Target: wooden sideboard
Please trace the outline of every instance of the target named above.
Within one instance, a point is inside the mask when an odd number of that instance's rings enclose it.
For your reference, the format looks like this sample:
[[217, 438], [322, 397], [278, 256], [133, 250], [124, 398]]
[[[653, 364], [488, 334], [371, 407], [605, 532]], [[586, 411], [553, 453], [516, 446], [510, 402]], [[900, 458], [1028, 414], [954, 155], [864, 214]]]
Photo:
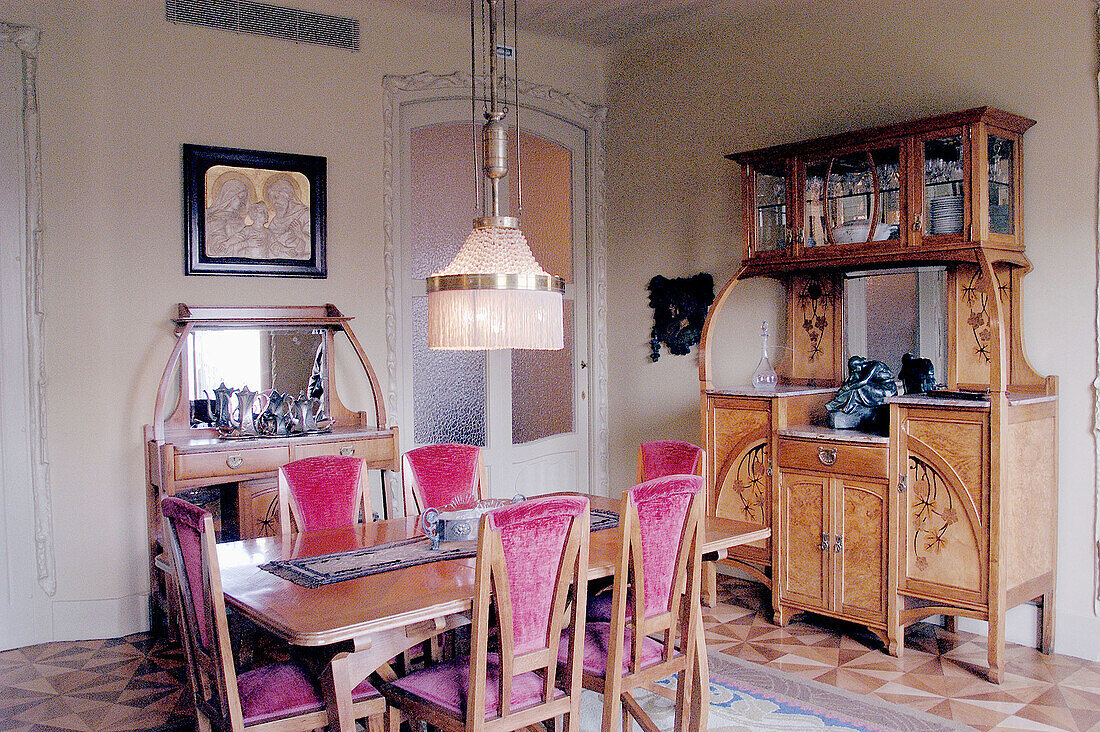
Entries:
[[[176, 344], [168, 359], [158, 388], [153, 422], [144, 428], [146, 462], [152, 611], [165, 609], [165, 590], [154, 561], [160, 553], [160, 498], [196, 490], [221, 503], [220, 526], [234, 525], [230, 538], [251, 538], [280, 532], [276, 476], [279, 467], [293, 460], [318, 455], [351, 455], [363, 458], [367, 469], [397, 471], [399, 464], [398, 430], [388, 424], [382, 395], [375, 372], [345, 317], [334, 305], [255, 308], [217, 307], [190, 307], [181, 303], [174, 319]], [[195, 335], [209, 332], [228, 333], [240, 340], [247, 334], [261, 345], [254, 354], [247, 353], [262, 363], [257, 390], [281, 384], [284, 391], [296, 380], [284, 374], [293, 372], [299, 380], [316, 374], [321, 379], [326, 414], [334, 421], [329, 432], [243, 439], [223, 438], [216, 429], [195, 419], [194, 396], [203, 390], [197, 384]], [[344, 338], [357, 359], [375, 409], [369, 412], [348, 410], [337, 393], [336, 345]], [[308, 363], [292, 364], [295, 343]], [[321, 368], [313, 368], [317, 350], [322, 351]], [[385, 493], [381, 513], [387, 513]]]
[[[1024, 355], [1020, 318], [1023, 277], [1030, 268], [1022, 242], [1020, 139], [1033, 122], [998, 110], [982, 108], [728, 156], [741, 164], [746, 249], [741, 269], [719, 294], [702, 333], [700, 366], [703, 438], [708, 454], [709, 506], [716, 515], [763, 522], [772, 527], [772, 540], [731, 551], [729, 563], [770, 587], [776, 623], [785, 625], [794, 613], [809, 612], [861, 623], [880, 636], [889, 654], [902, 655], [905, 626], [930, 616], [975, 618], [989, 623], [989, 678], [1003, 679], [1005, 610], [1033, 601], [1041, 609], [1041, 650], [1049, 653], [1053, 644], [1057, 508], [1057, 378], [1036, 374]], [[874, 349], [895, 339], [937, 351], [937, 376], [958, 398], [912, 394], [890, 398], [888, 434], [829, 429], [825, 406], [843, 381], [848, 355], [885, 359]], [[773, 277], [784, 286], [786, 304], [778, 387], [768, 390], [718, 384], [713, 344], [722, 337], [723, 309], [740, 282], [753, 277]], [[894, 314], [851, 304], [861, 276], [881, 272], [930, 278], [913, 307], [916, 333], [888, 332], [874, 345], [864, 332], [881, 331]], [[864, 338], [856, 352], [852, 344], [856, 331]]]

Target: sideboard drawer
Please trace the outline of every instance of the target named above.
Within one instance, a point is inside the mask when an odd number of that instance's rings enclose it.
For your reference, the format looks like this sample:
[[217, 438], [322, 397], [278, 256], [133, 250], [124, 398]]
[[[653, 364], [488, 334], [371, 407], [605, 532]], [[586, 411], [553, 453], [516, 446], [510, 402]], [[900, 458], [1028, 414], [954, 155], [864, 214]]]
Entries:
[[290, 455], [287, 447], [260, 448], [193, 453], [176, 453], [175, 458], [175, 475], [177, 481], [222, 476], [230, 476], [272, 472], [289, 461]]
[[778, 462], [780, 467], [811, 471], [885, 479], [887, 476], [888, 446], [884, 444], [865, 444], [828, 440], [805, 440], [780, 437], [778, 449]]
[[328, 442], [298, 444], [291, 446], [291, 458], [295, 460], [310, 457], [324, 455], [342, 455], [362, 458], [369, 466], [382, 462], [389, 463], [393, 461], [397, 451], [395, 436], [390, 433], [376, 438], [356, 439]]

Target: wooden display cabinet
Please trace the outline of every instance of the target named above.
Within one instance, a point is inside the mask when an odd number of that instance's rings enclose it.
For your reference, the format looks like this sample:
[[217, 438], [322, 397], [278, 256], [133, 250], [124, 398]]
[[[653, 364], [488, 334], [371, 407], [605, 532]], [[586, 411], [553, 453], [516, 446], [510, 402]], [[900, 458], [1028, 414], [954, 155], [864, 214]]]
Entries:
[[[717, 296], [702, 334], [700, 368], [703, 441], [709, 454], [710, 509], [718, 515], [761, 521], [773, 529], [770, 543], [740, 549], [730, 562], [771, 588], [776, 621], [784, 625], [794, 612], [812, 612], [864, 624], [880, 636], [890, 654], [902, 654], [905, 626], [929, 616], [966, 617], [989, 622], [989, 677], [998, 683], [1004, 676], [1004, 612], [1020, 603], [1035, 602], [1041, 609], [1041, 650], [1049, 652], [1053, 644], [1057, 506], [1057, 378], [1036, 373], [1025, 357], [1020, 319], [1023, 276], [1031, 269], [1023, 248], [1020, 166], [1021, 137], [1033, 121], [987, 107], [727, 156], [741, 164], [744, 226], [748, 240], [741, 269]], [[714, 383], [711, 346], [719, 313], [741, 280], [760, 276], [776, 278], [786, 290], [785, 334], [777, 388], [766, 391]], [[888, 437], [827, 429], [825, 405], [845, 378], [849, 355], [885, 359], [877, 350], [893, 339], [917, 355], [935, 357], [937, 378], [950, 390], [965, 390], [955, 398], [908, 394], [890, 399]], [[853, 294], [880, 271], [914, 283], [917, 334], [900, 331], [891, 309], [852, 309]], [[881, 337], [855, 350], [849, 335], [873, 331]]]
[[803, 271], [810, 268], [863, 266], [870, 263], [973, 261], [965, 252], [976, 245], [1005, 252], [1004, 256], [1022, 266], [1027, 260], [1007, 254], [1023, 252], [1020, 174], [1020, 137], [1035, 122], [988, 106], [894, 125], [874, 128], [726, 156], [742, 165], [743, 213], [748, 240], [743, 264], [748, 275]]
[[[279, 533], [276, 474], [279, 467], [293, 460], [316, 455], [331, 454], [362, 456], [367, 470], [398, 470], [399, 451], [397, 427], [388, 425], [382, 393], [376, 375], [346, 317], [334, 305], [273, 307], [190, 307], [180, 303], [174, 322], [177, 340], [163, 372], [157, 393], [152, 423], [144, 428], [146, 458], [152, 612], [166, 608], [166, 593], [154, 560], [160, 553], [160, 498], [199, 488], [227, 492], [230, 501], [221, 500], [222, 507], [235, 502], [236, 512], [231, 523], [238, 527], [238, 539]], [[209, 407], [202, 404], [206, 396], [201, 379], [209, 378], [206, 369], [217, 371], [219, 352], [224, 359], [248, 363], [257, 392], [271, 387], [296, 397], [311, 379], [320, 386], [326, 414], [332, 419], [331, 431], [275, 437], [226, 439], [202, 417]], [[371, 412], [350, 410], [337, 394], [336, 349], [340, 340], [354, 352], [375, 408]], [[211, 364], [198, 358], [204, 347], [198, 338], [230, 334], [229, 345], [207, 351]], [[383, 515], [388, 503], [383, 490]], [[243, 382], [228, 384], [236, 388], [247, 385]], [[217, 384], [205, 384], [207, 392]]]

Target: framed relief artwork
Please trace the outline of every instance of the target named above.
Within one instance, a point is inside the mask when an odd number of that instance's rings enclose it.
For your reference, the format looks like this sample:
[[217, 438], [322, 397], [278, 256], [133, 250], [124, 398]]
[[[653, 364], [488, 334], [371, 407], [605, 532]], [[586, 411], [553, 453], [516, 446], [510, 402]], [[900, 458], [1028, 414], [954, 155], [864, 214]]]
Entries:
[[327, 276], [325, 247], [326, 159], [322, 157], [184, 144], [183, 151], [184, 219], [186, 247], [185, 274], [254, 275], [322, 278]]

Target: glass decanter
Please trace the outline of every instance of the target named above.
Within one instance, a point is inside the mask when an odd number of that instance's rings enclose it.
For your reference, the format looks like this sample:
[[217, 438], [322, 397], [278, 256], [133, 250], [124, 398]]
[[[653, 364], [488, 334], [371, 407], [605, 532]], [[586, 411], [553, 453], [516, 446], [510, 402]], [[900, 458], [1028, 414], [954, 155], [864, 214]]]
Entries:
[[757, 390], [774, 390], [778, 382], [777, 374], [768, 357], [768, 343], [769, 333], [767, 321], [763, 321], [761, 327], [761, 342], [762, 354], [759, 362], [752, 376], [752, 387]]

